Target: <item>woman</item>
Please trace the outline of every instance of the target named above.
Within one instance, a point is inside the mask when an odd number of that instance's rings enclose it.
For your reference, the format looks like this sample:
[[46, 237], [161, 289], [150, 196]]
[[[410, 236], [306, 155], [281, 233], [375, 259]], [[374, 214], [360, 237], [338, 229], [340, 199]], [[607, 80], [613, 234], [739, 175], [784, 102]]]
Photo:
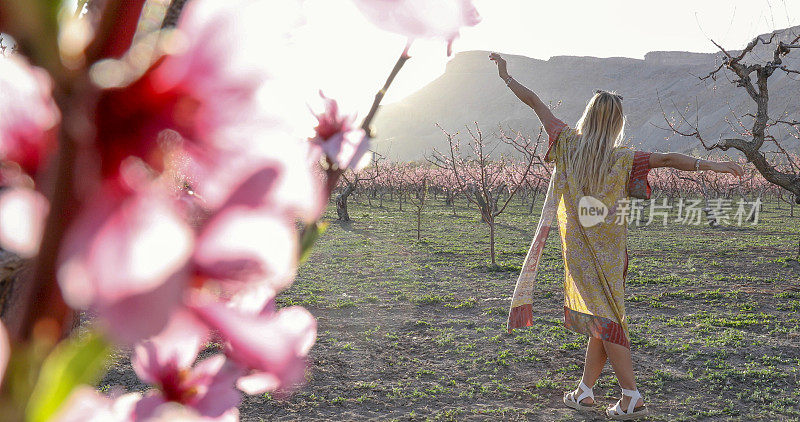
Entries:
[[[667, 167], [688, 171], [708, 170], [742, 176], [742, 168], [733, 162], [715, 162], [697, 159], [679, 153], [648, 153], [623, 147], [624, 119], [621, 96], [611, 92], [597, 91], [589, 101], [574, 130], [556, 118], [537, 95], [508, 75], [506, 62], [498, 53], [491, 53], [489, 58], [496, 62], [500, 76], [519, 99], [533, 108], [549, 136], [549, 147], [544, 159], [555, 164], [539, 225], [515, 289], [509, 319], [509, 329], [531, 326], [533, 285], [539, 260], [553, 219], [557, 217], [565, 266], [565, 327], [589, 337], [583, 376], [577, 390], [564, 394], [564, 404], [578, 410], [592, 409], [595, 403], [592, 388], [609, 359], [622, 389], [622, 396], [615, 406], [607, 408], [606, 413], [612, 419], [633, 419], [646, 415], [648, 411], [636, 386], [630, 352], [630, 344], [624, 306], [624, 287], [627, 265], [626, 228], [623, 205], [628, 196], [646, 199], [651, 195], [646, 176], [650, 168]], [[604, 221], [581, 225], [580, 211], [588, 204], [607, 211]]]

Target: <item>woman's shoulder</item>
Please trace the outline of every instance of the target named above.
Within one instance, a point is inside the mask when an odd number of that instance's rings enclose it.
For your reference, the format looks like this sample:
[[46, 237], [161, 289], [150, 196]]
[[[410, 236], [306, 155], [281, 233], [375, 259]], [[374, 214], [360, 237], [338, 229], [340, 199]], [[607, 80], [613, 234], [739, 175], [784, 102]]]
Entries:
[[631, 163], [636, 152], [632, 147], [628, 146], [618, 146], [614, 148], [613, 153], [613, 157], [615, 164]]

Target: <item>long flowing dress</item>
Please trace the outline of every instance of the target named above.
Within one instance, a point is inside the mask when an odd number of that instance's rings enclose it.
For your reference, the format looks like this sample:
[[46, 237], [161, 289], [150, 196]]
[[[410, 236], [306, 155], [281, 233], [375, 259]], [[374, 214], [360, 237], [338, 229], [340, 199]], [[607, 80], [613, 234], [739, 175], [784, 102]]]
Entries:
[[[627, 244], [627, 218], [630, 207], [629, 197], [648, 199], [651, 191], [647, 179], [649, 169], [649, 153], [622, 147], [615, 148], [611, 159], [613, 164], [601, 191], [593, 194], [591, 200], [585, 199], [582, 190], [577, 188], [572, 175], [564, 171], [567, 160], [580, 141], [580, 135], [559, 120], [543, 121], [549, 135], [549, 147], [544, 161], [555, 163], [537, 230], [517, 281], [509, 314], [508, 331], [532, 325], [533, 290], [539, 261], [554, 219], [558, 221], [565, 272], [564, 326], [579, 333], [629, 347], [630, 343], [624, 304], [624, 289], [628, 263]], [[594, 220], [593, 224], [587, 219], [581, 224], [580, 212], [586, 214], [589, 205], [605, 212], [601, 222]]]

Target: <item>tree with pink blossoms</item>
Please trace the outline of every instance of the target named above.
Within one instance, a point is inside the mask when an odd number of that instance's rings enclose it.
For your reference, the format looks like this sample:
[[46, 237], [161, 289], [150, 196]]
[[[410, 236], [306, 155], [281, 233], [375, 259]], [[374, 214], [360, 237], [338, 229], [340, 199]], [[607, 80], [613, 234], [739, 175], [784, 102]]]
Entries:
[[453, 216], [457, 216], [456, 207], [456, 197], [459, 196], [458, 184], [455, 179], [453, 172], [448, 168], [444, 168], [435, 166], [431, 169], [432, 173], [431, 177], [433, 190], [434, 189], [441, 192], [444, 196], [444, 204], [451, 208]]
[[[0, 71], [0, 245], [28, 260], [30, 271], [23, 273], [14, 311], [0, 326], [0, 414], [5, 420], [237, 420], [242, 393], [288, 395], [306, 379], [308, 355], [316, 339], [316, 319], [302, 307], [277, 308], [275, 296], [292, 284], [297, 269], [323, 228], [318, 221], [343, 172], [360, 169], [371, 138], [370, 125], [389, 86], [408, 58], [408, 46], [417, 37], [440, 38], [450, 47], [462, 26], [477, 24], [478, 16], [469, 0], [438, 1], [441, 20], [432, 18], [427, 3], [415, 1], [356, 1], [363, 13], [379, 27], [409, 36], [409, 41], [360, 125], [339, 111], [335, 100], [323, 97], [324, 109], [314, 113], [318, 126], [298, 127], [299, 117], [309, 115], [305, 100], [287, 90], [295, 81], [291, 64], [279, 59], [292, 50], [291, 35], [304, 23], [303, 8], [298, 1], [254, 0], [173, 2], [162, 24], [140, 23], [145, 0], [78, 1], [76, 10], [67, 2], [7, 0], [0, 2], [0, 31], [17, 41], [12, 55], [4, 43]], [[141, 394], [114, 389], [107, 395], [88, 387], [99, 379], [113, 347], [132, 347], [134, 372], [153, 388]], [[220, 345], [199, 361], [200, 352], [212, 338]], [[92, 319], [73, 332], [84, 310]]]
[[354, 169], [341, 173], [338, 191], [335, 197], [335, 202], [337, 214], [337, 220], [345, 222], [351, 221], [348, 209], [348, 200], [360, 185], [366, 182], [373, 182], [380, 176], [382, 167], [379, 164], [380, 156], [374, 155], [372, 159], [372, 165], [366, 168], [359, 170]]
[[[532, 215], [537, 195], [540, 191], [546, 188], [552, 169], [544, 162], [543, 157], [546, 152], [543, 133], [544, 128], [540, 126], [535, 141], [530, 138], [525, 139], [524, 145], [518, 141], [526, 136], [522, 131], [509, 130], [514, 136], [509, 133], [500, 125], [498, 127], [498, 136], [506, 143], [512, 145], [522, 156], [520, 161], [514, 163], [511, 167], [515, 166], [524, 168], [526, 162], [533, 161], [536, 165], [532, 168], [521, 174], [525, 174], [523, 184], [520, 188], [521, 196], [530, 196], [530, 201], [528, 213]], [[507, 173], [512, 177], [515, 172]]]
[[496, 266], [495, 240], [496, 220], [504, 211], [520, 188], [525, 185], [525, 180], [535, 165], [543, 165], [544, 161], [536, 154], [537, 146], [541, 141], [541, 132], [535, 141], [518, 133], [517, 137], [498, 136], [500, 141], [510, 146], [525, 157], [519, 167], [514, 168], [512, 159], [504, 155], [497, 159], [493, 159], [489, 142], [485, 138], [479, 126], [475, 122], [475, 129], [465, 126], [471, 140], [468, 144], [471, 150], [471, 156], [461, 151], [461, 143], [458, 133], [450, 133], [439, 126], [449, 142], [449, 151], [443, 153], [435, 150], [429, 161], [437, 167], [451, 171], [460, 190], [466, 198], [480, 213], [481, 221], [489, 227], [490, 237], [489, 241], [491, 265]]
[[404, 170], [402, 174], [405, 184], [410, 192], [411, 201], [415, 208], [416, 226], [416, 234], [417, 240], [421, 240], [421, 233], [422, 213], [428, 202], [426, 201], [429, 187], [429, 182], [432, 178], [431, 169], [411, 162]]

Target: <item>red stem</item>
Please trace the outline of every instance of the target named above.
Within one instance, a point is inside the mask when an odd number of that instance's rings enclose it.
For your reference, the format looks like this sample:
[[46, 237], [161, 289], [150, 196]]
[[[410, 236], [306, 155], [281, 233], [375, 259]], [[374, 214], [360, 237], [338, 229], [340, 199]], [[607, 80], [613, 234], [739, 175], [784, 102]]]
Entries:
[[77, 83], [76, 95], [64, 94], [58, 101], [59, 107], [63, 114], [59, 139], [59, 149], [55, 165], [47, 180], [51, 180], [50, 207], [39, 252], [36, 260], [32, 278], [26, 280], [30, 285], [26, 292], [20, 323], [15, 332], [15, 337], [23, 341], [30, 340], [37, 327], [48, 328], [40, 333], [52, 336], [53, 345], [63, 335], [68, 332], [72, 318], [72, 311], [63, 300], [57, 281], [57, 262], [63, 236], [80, 206], [74, 191], [75, 168], [79, 139], [91, 139], [91, 126], [86, 123], [87, 111], [93, 103], [89, 81], [84, 79]]
[[[368, 113], [362, 122], [361, 127], [369, 137], [373, 137], [369, 126], [376, 115], [382, 100], [393, 81], [405, 63], [411, 57], [407, 54], [411, 45], [411, 40], [409, 40], [400, 56], [394, 66], [383, 86], [376, 94], [372, 105]], [[343, 169], [329, 169], [327, 172], [326, 189], [328, 198], [334, 190], [339, 179], [343, 173]], [[329, 166], [332, 164], [328, 161]]]
[[382, 88], [376, 93], [374, 101], [370, 110], [362, 123], [361, 127], [370, 137], [371, 135], [369, 127], [376, 114], [382, 100], [390, 85], [405, 63], [410, 57], [408, 54], [409, 49], [411, 45], [411, 40], [409, 40]]

